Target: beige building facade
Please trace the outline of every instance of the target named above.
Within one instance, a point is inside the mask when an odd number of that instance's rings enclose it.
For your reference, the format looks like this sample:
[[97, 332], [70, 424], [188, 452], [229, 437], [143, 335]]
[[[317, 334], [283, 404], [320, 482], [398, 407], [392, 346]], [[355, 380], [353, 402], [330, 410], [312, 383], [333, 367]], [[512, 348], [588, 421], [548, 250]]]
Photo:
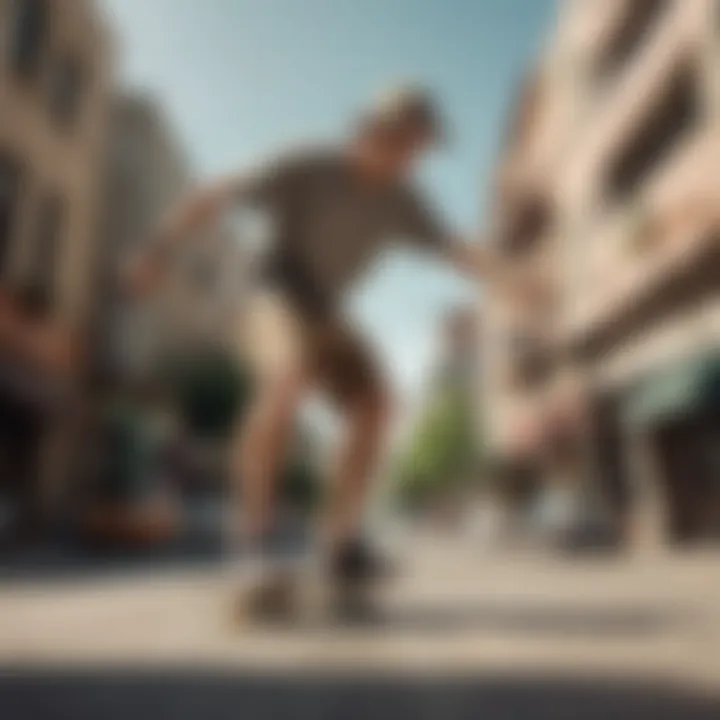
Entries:
[[21, 280], [46, 285], [51, 313], [74, 325], [83, 322], [89, 303], [93, 265], [97, 244], [100, 165], [104, 147], [113, 58], [111, 35], [94, 3], [88, 0], [66, 3], [36, 0], [0, 0], [0, 175], [2, 186], [0, 233], [0, 269], [5, 280]]
[[57, 3], [50, 0], [0, 0], [0, 274], [4, 309], [13, 307], [28, 336], [52, 333], [55, 345], [73, 347], [62, 369], [13, 355], [13, 348], [4, 347], [0, 365], [0, 485], [3, 499], [16, 495], [31, 504], [37, 496], [49, 497], [67, 465], [73, 430], [69, 415], [58, 416], [55, 400], [61, 386], [63, 396], [77, 392], [82, 378], [98, 248], [100, 184], [114, 56], [112, 35], [98, 7], [90, 0]]
[[557, 26], [519, 100], [507, 145], [497, 171], [495, 247], [518, 266], [543, 274], [553, 291], [543, 307], [519, 310], [491, 295], [485, 309], [484, 399], [496, 454], [538, 469], [558, 461], [558, 454], [574, 459], [572, 475], [588, 474], [616, 516], [631, 513], [633, 504], [659, 498], [667, 516], [666, 530], [677, 538], [714, 533], [720, 526], [719, 479], [714, 448], [720, 438], [715, 401], [715, 358], [720, 350], [720, 285], [718, 203], [720, 191], [720, 4], [714, 0], [572, 0], [560, 3]]

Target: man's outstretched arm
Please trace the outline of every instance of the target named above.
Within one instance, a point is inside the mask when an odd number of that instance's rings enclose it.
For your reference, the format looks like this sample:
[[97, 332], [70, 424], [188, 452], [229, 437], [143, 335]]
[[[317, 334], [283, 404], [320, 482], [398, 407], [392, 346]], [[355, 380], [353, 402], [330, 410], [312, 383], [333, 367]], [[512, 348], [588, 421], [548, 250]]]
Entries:
[[221, 179], [198, 190], [173, 207], [161, 221], [153, 234], [137, 256], [132, 259], [126, 271], [126, 279], [133, 290], [143, 292], [152, 290], [162, 279], [176, 248], [190, 238], [216, 223], [221, 214], [236, 201], [241, 198], [246, 187], [249, 183], [249, 176], [236, 175]]
[[491, 282], [500, 281], [505, 274], [501, 265], [493, 253], [484, 246], [459, 240], [450, 244], [447, 253], [450, 264], [460, 273], [474, 279]]
[[410, 189], [404, 199], [401, 227], [404, 236], [413, 247], [428, 251], [435, 257], [440, 257], [462, 275], [491, 286], [511, 300], [525, 301], [541, 292], [539, 279], [519, 272], [513, 263], [509, 263], [496, 252], [487, 238], [473, 239], [458, 236], [438, 217], [433, 206], [416, 190]]
[[546, 302], [549, 298], [549, 289], [543, 279], [537, 274], [519, 271], [512, 267], [484, 244], [461, 241], [450, 243], [447, 254], [450, 263], [459, 273], [488, 285], [512, 302], [535, 305]]

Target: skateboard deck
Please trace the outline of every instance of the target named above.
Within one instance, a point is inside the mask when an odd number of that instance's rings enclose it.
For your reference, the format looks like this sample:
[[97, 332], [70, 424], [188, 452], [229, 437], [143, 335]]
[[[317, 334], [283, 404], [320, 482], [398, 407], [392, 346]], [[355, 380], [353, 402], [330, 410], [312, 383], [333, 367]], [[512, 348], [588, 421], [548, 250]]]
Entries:
[[232, 599], [232, 619], [234, 627], [274, 624], [295, 624], [306, 620], [319, 619], [352, 624], [370, 621], [377, 618], [379, 614], [381, 581], [349, 582], [335, 582], [320, 573], [297, 568], [282, 570], [259, 586], [235, 589]]

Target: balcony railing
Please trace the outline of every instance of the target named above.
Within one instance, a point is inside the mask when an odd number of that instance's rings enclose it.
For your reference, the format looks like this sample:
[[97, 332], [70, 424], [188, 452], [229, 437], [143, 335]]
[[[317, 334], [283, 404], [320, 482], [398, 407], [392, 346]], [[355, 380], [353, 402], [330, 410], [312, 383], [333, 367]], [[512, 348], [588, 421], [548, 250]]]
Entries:
[[669, 4], [668, 0], [626, 0], [624, 12], [620, 18], [616, 28], [598, 59], [597, 68], [598, 76], [606, 78], [614, 75], [620, 71], [623, 66], [631, 60], [657, 23]]

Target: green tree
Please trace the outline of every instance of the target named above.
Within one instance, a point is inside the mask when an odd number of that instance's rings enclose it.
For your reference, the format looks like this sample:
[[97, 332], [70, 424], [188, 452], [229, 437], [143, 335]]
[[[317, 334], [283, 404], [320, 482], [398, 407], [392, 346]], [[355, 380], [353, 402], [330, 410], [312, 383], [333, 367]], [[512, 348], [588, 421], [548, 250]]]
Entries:
[[467, 481], [468, 476], [474, 475], [479, 459], [470, 398], [463, 388], [449, 383], [437, 388], [417, 423], [408, 444], [401, 452], [396, 462], [394, 472], [398, 498], [402, 504], [410, 505], [420, 504]]
[[180, 413], [188, 429], [198, 437], [220, 439], [228, 437], [238, 417], [248, 403], [251, 390], [248, 376], [229, 353], [213, 350], [187, 358], [179, 369], [176, 379], [177, 394]]

